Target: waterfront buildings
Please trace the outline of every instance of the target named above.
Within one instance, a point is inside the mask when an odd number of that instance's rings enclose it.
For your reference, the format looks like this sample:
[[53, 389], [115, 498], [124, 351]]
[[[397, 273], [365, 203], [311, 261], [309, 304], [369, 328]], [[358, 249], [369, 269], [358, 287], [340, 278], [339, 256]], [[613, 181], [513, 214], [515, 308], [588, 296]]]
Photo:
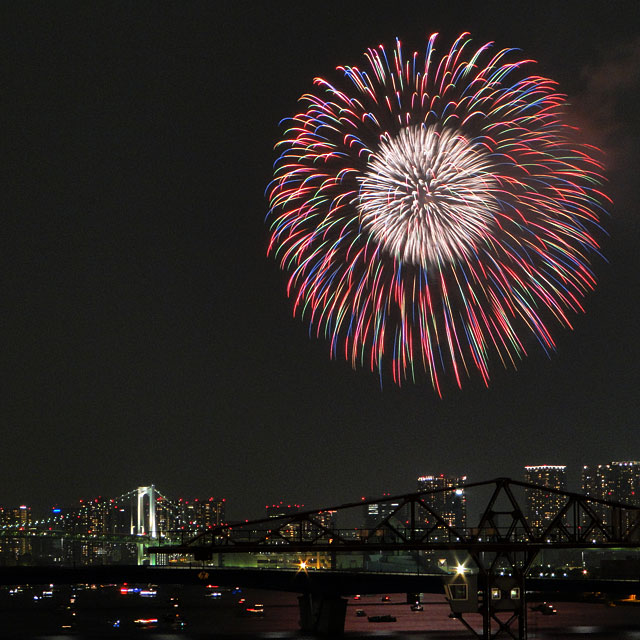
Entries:
[[0, 565], [11, 565], [46, 561], [55, 564], [82, 565], [135, 563], [140, 553], [138, 536], [142, 533], [158, 539], [181, 539], [185, 533], [191, 536], [224, 523], [226, 500], [213, 497], [171, 500], [162, 495], [152, 486], [137, 489], [115, 498], [98, 497], [81, 499], [73, 506], [55, 506], [42, 516], [34, 517], [29, 506], [23, 505], [12, 508], [0, 507]]
[[[594, 466], [584, 466], [582, 472], [582, 491], [590, 497], [640, 506], [640, 461], [614, 461]], [[609, 510], [601, 505], [595, 502], [590, 505], [606, 524], [612, 524], [607, 521]], [[629, 526], [629, 522], [619, 523], [624, 526]]]
[[10, 508], [6, 508], [0, 507], [0, 526], [4, 531], [10, 530], [16, 531], [16, 537], [11, 537], [4, 535], [0, 540], [0, 559], [4, 559], [8, 560], [12, 563], [25, 559], [31, 555], [32, 547], [30, 539], [23, 535], [24, 531], [28, 529], [31, 524], [32, 520], [31, 508], [25, 504]]
[[417, 480], [418, 492], [429, 491], [423, 497], [424, 502], [438, 513], [447, 521], [449, 525], [459, 529], [465, 529], [467, 516], [465, 490], [461, 487], [467, 480], [467, 476], [448, 476], [440, 473], [439, 475], [428, 475], [420, 476]]
[[[219, 499], [212, 497], [207, 498], [196, 498], [192, 500], [188, 500], [180, 498], [174, 503], [173, 507], [176, 526], [175, 528], [184, 531], [196, 532], [212, 528], [225, 522], [225, 513], [226, 499]], [[171, 525], [171, 516], [172, 506], [170, 501], [165, 500], [163, 504], [164, 511], [167, 524]]]
[[336, 510], [327, 510], [325, 511], [321, 511], [313, 516], [314, 520], [322, 527], [326, 529], [332, 529], [336, 527]]
[[582, 488], [584, 493], [595, 498], [606, 499], [634, 505], [640, 505], [640, 461], [613, 461], [608, 463], [595, 466], [584, 466], [582, 473]]
[[[80, 500], [72, 506], [55, 506], [44, 515], [35, 516], [27, 505], [0, 508], [0, 565], [46, 561], [56, 564], [95, 564], [130, 563], [139, 559], [140, 535], [163, 541], [181, 541], [226, 522], [226, 500], [213, 497], [175, 500], [165, 497], [151, 485], [132, 490], [116, 498], [98, 497]], [[451, 526], [464, 531], [468, 527], [466, 476], [438, 474], [419, 476], [416, 487], [428, 509], [415, 508], [413, 513], [417, 527], [436, 528], [435, 535], [450, 535], [428, 511], [432, 509]], [[640, 461], [615, 461], [582, 468], [582, 490], [588, 497], [640, 506]], [[566, 503], [566, 498], [553, 492], [567, 490], [566, 467], [562, 465], [525, 466], [525, 481], [540, 487], [526, 489], [524, 510], [532, 529], [542, 530]], [[354, 540], [363, 536], [378, 535], [379, 524], [388, 517], [398, 531], [410, 523], [410, 510], [399, 500], [386, 493], [381, 498], [352, 505], [354, 510], [340, 517], [345, 537]], [[304, 504], [281, 502], [266, 506], [267, 517], [295, 514], [305, 510]], [[335, 529], [335, 511], [314, 512], [311, 518], [327, 530]], [[606, 522], [612, 511], [591, 500], [590, 506], [607, 524], [628, 525], [632, 522]], [[295, 535], [301, 528], [289, 521], [279, 531], [282, 536]], [[318, 531], [316, 526], [303, 524], [302, 533]], [[277, 523], [265, 523], [264, 529], [278, 529]], [[322, 556], [314, 556], [316, 565], [324, 561]]]
[[[563, 496], [550, 491], [546, 491], [539, 489], [527, 488], [525, 492], [526, 496], [526, 516], [531, 529], [538, 530], [544, 528], [565, 504], [566, 500]], [[525, 466], [524, 480], [528, 483], [562, 491], [567, 491], [566, 472], [566, 466], [562, 465]]]
[[[270, 505], [266, 505], [267, 518], [276, 518], [282, 516], [294, 515], [304, 510], [304, 504], [288, 503], [281, 501]], [[319, 511], [309, 516], [320, 528], [328, 529], [332, 529], [336, 526], [335, 517], [337, 512], [330, 510]], [[297, 527], [302, 526], [303, 532], [317, 531], [317, 527], [307, 522], [303, 522], [299, 525], [293, 523], [288, 524], [283, 528], [279, 529], [280, 534], [286, 537], [294, 537], [299, 533]], [[280, 525], [275, 524], [276, 528]]]
[[406, 511], [400, 508], [400, 502], [390, 499], [385, 502], [384, 497], [391, 495], [388, 493], [383, 493], [382, 500], [378, 502], [367, 503], [363, 505], [362, 519], [362, 529], [369, 531], [375, 529], [381, 522], [392, 516], [403, 523], [406, 519]]

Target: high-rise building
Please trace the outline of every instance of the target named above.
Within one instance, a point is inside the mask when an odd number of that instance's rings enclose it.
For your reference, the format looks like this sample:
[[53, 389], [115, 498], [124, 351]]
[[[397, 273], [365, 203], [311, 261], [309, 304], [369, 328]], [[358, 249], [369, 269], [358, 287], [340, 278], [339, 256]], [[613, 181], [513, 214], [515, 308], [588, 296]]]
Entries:
[[225, 522], [225, 509], [226, 499], [219, 499], [212, 497], [203, 499], [196, 498], [192, 500], [186, 500], [181, 498], [176, 501], [178, 525], [181, 530], [188, 531], [199, 531], [212, 528]]
[[636, 506], [640, 506], [640, 461], [622, 461], [610, 463], [611, 490], [615, 500]]
[[444, 519], [449, 525], [458, 529], [464, 529], [466, 525], [466, 497], [464, 489], [460, 486], [466, 482], [468, 476], [447, 476], [441, 474], [437, 475], [428, 475], [420, 476], [417, 480], [418, 491], [423, 492], [429, 491], [434, 493], [428, 493], [423, 496], [423, 501]]
[[[613, 461], [608, 463], [595, 466], [584, 466], [582, 473], [582, 490], [588, 496], [599, 499], [620, 502], [640, 507], [640, 461]], [[591, 506], [605, 524], [609, 524], [609, 509], [605, 506], [594, 502]]]
[[[14, 508], [8, 508], [0, 509], [0, 515], [2, 519], [0, 523], [5, 531], [6, 535], [0, 539], [0, 556], [7, 560], [13, 561], [17, 561], [31, 553], [32, 547], [30, 538], [25, 536], [24, 531], [30, 527], [32, 523], [31, 508], [25, 505], [21, 505]], [[16, 534], [14, 538], [8, 535], [12, 529]]]
[[369, 503], [363, 505], [363, 529], [369, 531], [375, 528], [384, 520], [393, 514], [397, 520], [404, 523], [406, 519], [405, 509], [400, 508], [400, 502], [396, 500], [389, 500], [385, 501], [383, 497], [391, 495], [383, 492], [382, 501]]
[[[526, 488], [527, 521], [533, 530], [540, 530], [552, 520], [566, 503], [566, 498], [562, 495], [540, 489]], [[543, 487], [566, 491], [566, 465], [539, 465], [537, 466], [526, 466], [524, 477], [525, 482]]]
[[[292, 515], [298, 513], [304, 509], [304, 504], [290, 503], [286, 503], [283, 501], [270, 505], [266, 505], [267, 518], [275, 518], [282, 516]], [[300, 525], [292, 523], [282, 526], [277, 524], [280, 534], [285, 537], [294, 538], [300, 534]], [[302, 529], [304, 531], [308, 530], [305, 525]]]
[[320, 511], [312, 516], [313, 520], [326, 529], [333, 530], [336, 526], [336, 510], [327, 510], [325, 511]]
[[84, 533], [102, 535], [109, 534], [113, 532], [111, 513], [115, 508], [112, 500], [99, 496], [100, 497], [88, 500], [80, 500], [80, 508], [77, 509], [77, 514], [76, 531]]
[[155, 513], [157, 530], [160, 537], [170, 535], [180, 527], [178, 523], [180, 512], [177, 505], [178, 503], [163, 496], [157, 496]]

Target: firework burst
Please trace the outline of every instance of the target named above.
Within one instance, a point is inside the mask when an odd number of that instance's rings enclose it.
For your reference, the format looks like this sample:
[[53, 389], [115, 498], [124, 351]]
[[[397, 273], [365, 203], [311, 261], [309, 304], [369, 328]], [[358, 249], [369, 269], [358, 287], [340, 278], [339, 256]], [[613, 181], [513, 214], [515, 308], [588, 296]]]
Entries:
[[562, 122], [564, 99], [550, 79], [523, 73], [528, 60], [509, 61], [513, 50], [491, 51], [491, 43], [473, 50], [468, 34], [461, 35], [444, 55], [436, 55], [434, 34], [422, 59], [417, 53], [405, 60], [400, 41], [390, 56], [383, 47], [368, 50], [366, 68], [338, 67], [343, 76], [339, 84], [316, 78], [316, 92], [302, 96], [303, 110], [290, 120], [269, 190], [271, 237], [269, 249], [290, 274], [288, 290], [297, 312], [330, 341], [332, 357], [342, 353], [353, 364], [390, 372], [397, 385], [426, 371], [439, 394], [443, 374], [452, 373], [458, 387], [476, 369], [488, 385], [490, 357], [515, 366], [532, 334], [547, 352], [555, 346], [547, 325], [570, 327], [570, 315], [582, 311], [581, 298], [596, 285], [589, 261], [598, 248], [594, 233], [606, 198], [599, 189], [604, 174], [597, 149], [574, 142], [574, 131]]

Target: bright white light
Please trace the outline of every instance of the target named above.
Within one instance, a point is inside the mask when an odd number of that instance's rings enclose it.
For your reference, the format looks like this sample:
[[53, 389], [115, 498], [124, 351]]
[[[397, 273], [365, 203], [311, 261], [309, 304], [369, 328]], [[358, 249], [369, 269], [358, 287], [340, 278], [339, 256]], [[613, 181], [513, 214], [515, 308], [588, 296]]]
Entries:
[[421, 266], [436, 265], [470, 257], [492, 226], [499, 205], [496, 196], [499, 186], [486, 153], [480, 146], [452, 129], [439, 130], [435, 127], [412, 126], [403, 128], [396, 136], [383, 138], [377, 151], [372, 157], [365, 175], [361, 178], [357, 206], [363, 226], [382, 247], [401, 261]]
[[464, 566], [459, 564], [456, 568], [456, 573], [459, 575], [461, 575], [465, 573], [466, 569]]

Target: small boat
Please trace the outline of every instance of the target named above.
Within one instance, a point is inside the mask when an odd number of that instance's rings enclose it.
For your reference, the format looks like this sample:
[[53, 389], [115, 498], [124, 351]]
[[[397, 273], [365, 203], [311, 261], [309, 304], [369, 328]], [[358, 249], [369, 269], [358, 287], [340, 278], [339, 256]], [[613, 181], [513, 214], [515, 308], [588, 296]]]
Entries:
[[396, 622], [396, 617], [388, 614], [384, 615], [381, 615], [369, 616], [368, 619], [369, 622], [381, 623], [382, 622]]

